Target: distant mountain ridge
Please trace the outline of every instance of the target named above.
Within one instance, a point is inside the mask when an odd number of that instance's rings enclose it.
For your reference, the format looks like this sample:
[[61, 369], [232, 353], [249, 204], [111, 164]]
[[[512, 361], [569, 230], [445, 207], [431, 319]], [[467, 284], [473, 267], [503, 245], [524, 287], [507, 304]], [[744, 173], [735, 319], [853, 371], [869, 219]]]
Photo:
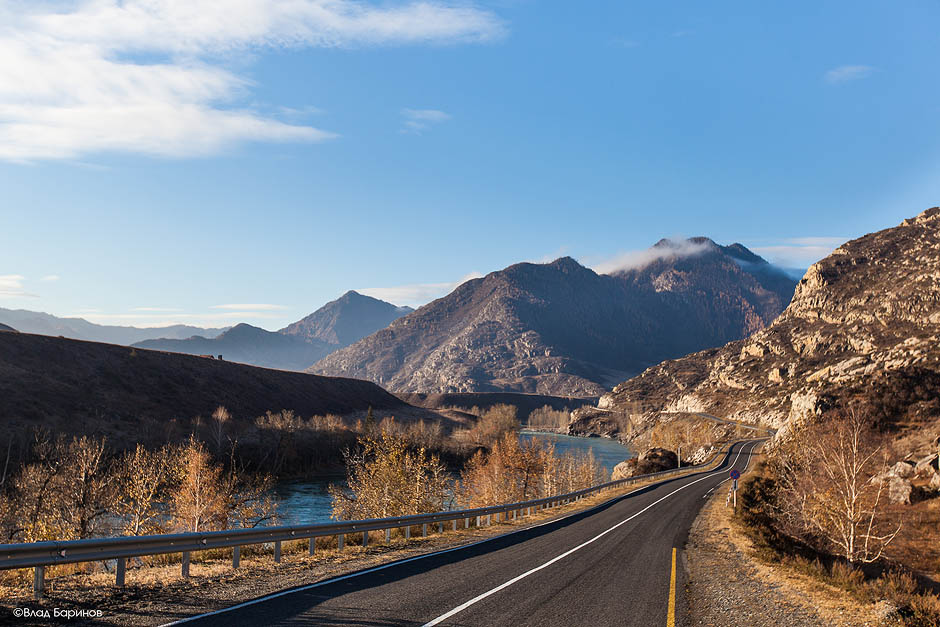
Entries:
[[[520, 263], [461, 284], [450, 294], [424, 306], [361, 341], [329, 355], [310, 369], [314, 373], [369, 379], [395, 392], [441, 393], [510, 391], [545, 394], [589, 396], [602, 394], [607, 387], [659, 361], [744, 337], [767, 325], [786, 307], [796, 282], [741, 245], [719, 246], [705, 237], [678, 243], [663, 240], [651, 249], [648, 263], [640, 267], [599, 275], [567, 256], [546, 264]], [[680, 254], [692, 244], [696, 254]]]
[[184, 339], [154, 339], [136, 343], [135, 347], [195, 355], [221, 355], [226, 360], [263, 367], [287, 370], [304, 370], [332, 352], [360, 339], [386, 326], [395, 319], [412, 311], [409, 307], [400, 307], [350, 290], [339, 298], [326, 304], [308, 316], [276, 332], [269, 331], [242, 323], [212, 338], [195, 336]]
[[102, 325], [92, 323], [82, 318], [66, 318], [54, 316], [48, 313], [25, 310], [15, 310], [0, 308], [0, 323], [8, 325], [23, 333], [67, 337], [65, 338], [125, 345], [156, 338], [165, 338], [182, 339], [198, 335], [206, 337], [215, 337], [227, 328], [203, 328], [180, 324], [163, 327], [145, 328], [124, 326]]
[[242, 322], [214, 338], [208, 338], [196, 336], [186, 339], [154, 339], [136, 343], [133, 347], [193, 355], [211, 355], [215, 357], [221, 356], [225, 360], [269, 368], [288, 370], [302, 370], [330, 353], [334, 348], [324, 342], [299, 338], [265, 330]]

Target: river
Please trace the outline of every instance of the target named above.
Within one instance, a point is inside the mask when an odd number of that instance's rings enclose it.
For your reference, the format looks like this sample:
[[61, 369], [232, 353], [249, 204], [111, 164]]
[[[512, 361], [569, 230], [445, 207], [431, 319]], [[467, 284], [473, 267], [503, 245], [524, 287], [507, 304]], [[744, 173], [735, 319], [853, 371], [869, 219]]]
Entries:
[[[331, 502], [327, 487], [332, 483], [345, 484], [345, 476], [340, 475], [333, 477], [326, 477], [313, 480], [287, 482], [279, 483], [275, 490], [279, 500], [278, 507], [281, 524], [290, 525], [330, 522]], [[578, 452], [592, 450], [596, 459], [606, 470], [608, 474], [616, 464], [632, 456], [629, 450], [616, 441], [605, 438], [587, 438], [556, 434], [523, 430], [520, 434], [520, 440], [538, 440], [553, 444], [557, 453], [562, 454], [569, 451]]]

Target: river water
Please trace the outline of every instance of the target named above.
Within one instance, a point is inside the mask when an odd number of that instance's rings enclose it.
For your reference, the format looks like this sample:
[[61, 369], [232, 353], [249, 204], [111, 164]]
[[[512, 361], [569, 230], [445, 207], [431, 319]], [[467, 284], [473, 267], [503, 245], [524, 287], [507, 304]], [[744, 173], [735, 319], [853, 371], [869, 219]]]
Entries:
[[[331, 483], [345, 485], [345, 475], [312, 480], [281, 483], [274, 489], [279, 500], [278, 507], [280, 519], [279, 524], [292, 525], [321, 523], [330, 521], [331, 503], [328, 487]], [[520, 440], [535, 440], [553, 444], [557, 453], [592, 451], [596, 460], [605, 468], [608, 474], [616, 464], [632, 456], [631, 452], [616, 441], [605, 438], [587, 438], [523, 430], [520, 434]]]

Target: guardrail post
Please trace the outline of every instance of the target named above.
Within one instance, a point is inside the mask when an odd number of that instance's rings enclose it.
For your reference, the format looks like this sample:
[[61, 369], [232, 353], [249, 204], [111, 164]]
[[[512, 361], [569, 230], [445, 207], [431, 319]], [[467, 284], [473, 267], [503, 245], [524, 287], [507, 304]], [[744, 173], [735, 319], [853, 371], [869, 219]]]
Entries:
[[363, 540], [362, 545], [365, 549], [368, 545], [368, 539], [369, 534], [368, 530], [367, 530], [363, 532]]
[[274, 542], [274, 559], [275, 563], [281, 563], [282, 544], [280, 540]]
[[422, 526], [422, 537], [427, 537], [428, 533], [428, 526], [426, 522]]
[[478, 515], [476, 518], [476, 527], [478, 527], [478, 529], [481, 525], [481, 516]]
[[405, 539], [406, 541], [411, 538], [410, 537], [411, 532], [411, 528], [410, 526], [406, 526], [405, 529]]
[[387, 528], [385, 531], [385, 542], [386, 544], [390, 544], [391, 529]]
[[34, 600], [42, 598], [44, 589], [44, 566], [41, 565], [34, 568], [33, 593]]
[[190, 551], [182, 552], [181, 567], [181, 576], [187, 579], [190, 575]]
[[308, 552], [311, 557], [315, 554], [316, 542], [316, 536], [309, 538], [309, 548]]
[[343, 549], [344, 544], [345, 534], [337, 534], [337, 539], [338, 551], [342, 551]]
[[488, 514], [487, 517], [486, 525], [489, 526], [490, 526], [492, 521], [491, 519], [491, 515]]
[[126, 565], [126, 558], [117, 558], [115, 584], [119, 587], [124, 587], [125, 583]]
[[469, 529], [470, 525], [470, 518], [468, 517], [464, 519], [465, 525], [464, 529]]
[[443, 521], [442, 521], [438, 523], [438, 533], [443, 533]]
[[232, 565], [233, 569], [238, 569], [240, 566], [240, 547], [238, 546], [233, 547], [233, 552]]

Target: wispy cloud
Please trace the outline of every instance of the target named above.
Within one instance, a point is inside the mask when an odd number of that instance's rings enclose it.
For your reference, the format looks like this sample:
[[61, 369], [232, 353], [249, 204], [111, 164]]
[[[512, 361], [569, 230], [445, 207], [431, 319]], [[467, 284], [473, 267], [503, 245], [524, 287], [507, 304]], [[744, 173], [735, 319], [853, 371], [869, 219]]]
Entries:
[[184, 310], [180, 308], [162, 307], [135, 307], [130, 311], [139, 312], [164, 313], [182, 312]]
[[749, 246], [749, 248], [775, 265], [786, 268], [804, 269], [827, 256], [834, 250], [849, 239], [844, 237], [802, 237], [798, 238], [791, 238], [761, 246]]
[[59, 280], [61, 276], [53, 274], [49, 274], [51, 275], [46, 275], [42, 277], [41, 277], [40, 281], [45, 282], [54, 282]]
[[641, 44], [636, 40], [624, 37], [613, 37], [608, 42], [611, 47], [620, 48], [638, 48]]
[[684, 239], [672, 239], [647, 249], [623, 252], [594, 264], [592, 269], [599, 273], [607, 274], [643, 268], [660, 259], [686, 257], [699, 254], [713, 248], [713, 244], [708, 242], [695, 243]]
[[26, 291], [23, 284], [25, 280], [24, 276], [16, 274], [9, 274], [5, 275], [0, 275], [0, 298], [20, 298], [24, 297], [33, 298], [38, 298], [37, 294], [31, 293]]
[[144, 312], [118, 313], [104, 313], [88, 310], [81, 310], [69, 316], [81, 317], [96, 324], [125, 325], [140, 327], [163, 327], [178, 324], [184, 324], [207, 327], [217, 327], [230, 326], [239, 322], [250, 322], [261, 323], [267, 320], [277, 320], [279, 324], [283, 322], [281, 315], [268, 312], [246, 311], [239, 311], [207, 313], [188, 313]]
[[451, 116], [443, 111], [431, 109], [410, 109], [406, 108], [401, 111], [403, 118], [403, 127], [400, 132], [405, 133], [420, 133], [430, 127], [451, 119]]
[[463, 283], [469, 280], [483, 277], [479, 272], [473, 272], [452, 282], [412, 284], [399, 286], [356, 289], [357, 292], [401, 306], [406, 305], [414, 307], [418, 307], [448, 294]]
[[[282, 142], [320, 142], [337, 136], [328, 131], [262, 114], [244, 104], [254, 82], [231, 69], [233, 57], [266, 49], [483, 42], [499, 38], [506, 30], [501, 20], [488, 10], [427, 0], [391, 5], [349, 0], [233, 0], [225, 3], [212, 0], [76, 0], [67, 3], [35, 2], [0, 2], [0, 160], [19, 162], [54, 159], [74, 159], [87, 154], [114, 151], [173, 157], [209, 155], [245, 141]], [[281, 116], [297, 121], [292, 112]]]
[[827, 83], [836, 84], [862, 79], [868, 77], [874, 71], [873, 67], [865, 65], [845, 65], [831, 69], [825, 73], [824, 77]]
[[212, 309], [234, 310], [251, 311], [270, 311], [285, 310], [289, 308], [282, 305], [261, 303], [259, 304], [223, 304], [210, 307]]

